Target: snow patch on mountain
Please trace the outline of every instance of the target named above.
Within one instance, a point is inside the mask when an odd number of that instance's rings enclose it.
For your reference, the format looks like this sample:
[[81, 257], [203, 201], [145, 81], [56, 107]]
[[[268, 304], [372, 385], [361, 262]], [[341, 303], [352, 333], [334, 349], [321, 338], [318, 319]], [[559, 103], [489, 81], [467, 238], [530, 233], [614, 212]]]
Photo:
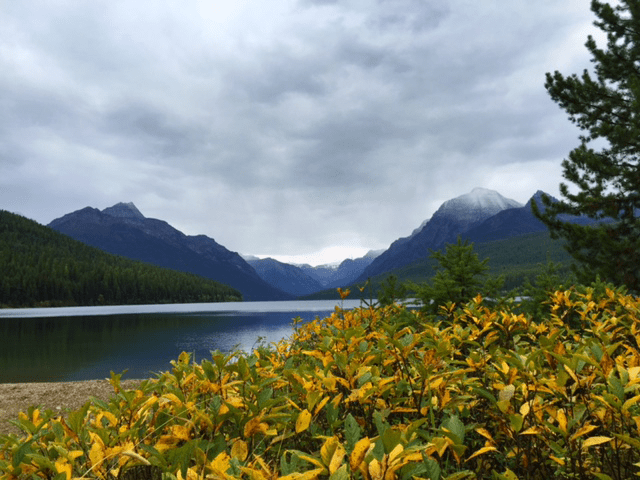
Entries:
[[425, 226], [432, 220], [451, 218], [455, 218], [462, 228], [467, 228], [474, 224], [492, 216], [504, 210], [512, 208], [519, 208], [523, 206], [521, 203], [504, 197], [497, 192], [486, 188], [477, 187], [468, 193], [444, 202], [431, 218], [426, 220], [417, 228], [412, 233], [408, 238], [412, 238], [422, 231]]
[[503, 210], [522, 207], [523, 205], [516, 201], [504, 197], [495, 191], [484, 188], [475, 188], [471, 192], [444, 202], [434, 215], [454, 215], [463, 221], [467, 220], [477, 221], [477, 217], [480, 215], [488, 218]]

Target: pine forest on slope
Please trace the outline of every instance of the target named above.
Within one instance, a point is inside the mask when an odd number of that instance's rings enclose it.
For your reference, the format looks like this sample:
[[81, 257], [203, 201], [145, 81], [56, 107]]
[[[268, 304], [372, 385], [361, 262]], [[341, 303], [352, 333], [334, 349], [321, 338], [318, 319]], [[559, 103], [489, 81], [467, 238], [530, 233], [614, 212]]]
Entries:
[[0, 307], [25, 307], [75, 305], [177, 303], [234, 301], [243, 300], [240, 292], [223, 284], [194, 275], [158, 267], [109, 254], [70, 238], [38, 223], [15, 214], [0, 210], [0, 301]]

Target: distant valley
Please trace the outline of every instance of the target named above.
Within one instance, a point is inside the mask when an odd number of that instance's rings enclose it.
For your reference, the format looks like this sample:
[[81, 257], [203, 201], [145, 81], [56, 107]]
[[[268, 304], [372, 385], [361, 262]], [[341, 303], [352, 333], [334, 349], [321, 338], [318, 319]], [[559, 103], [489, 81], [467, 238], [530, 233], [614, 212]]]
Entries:
[[271, 258], [259, 259], [255, 257], [245, 257], [249, 263], [265, 281], [288, 293], [297, 296], [302, 296], [314, 293], [321, 290], [339, 287], [350, 284], [357, 280], [364, 270], [382, 251], [369, 251], [365, 256], [355, 259], [345, 259], [338, 265], [327, 265], [313, 266], [305, 264], [301, 265], [294, 265], [283, 263]]

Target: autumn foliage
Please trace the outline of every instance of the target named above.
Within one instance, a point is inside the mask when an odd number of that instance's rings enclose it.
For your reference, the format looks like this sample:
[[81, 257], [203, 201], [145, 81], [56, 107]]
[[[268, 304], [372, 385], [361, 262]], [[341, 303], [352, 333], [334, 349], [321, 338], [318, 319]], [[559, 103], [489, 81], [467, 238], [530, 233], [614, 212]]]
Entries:
[[173, 362], [173, 369], [143, 382], [137, 390], [122, 390], [118, 375], [111, 376], [115, 394], [108, 403], [94, 399], [66, 416], [31, 408], [15, 421], [25, 434], [0, 436], [0, 474], [5, 478], [116, 478], [133, 465], [153, 465], [169, 479], [328, 480], [362, 479], [366, 480], [494, 478], [499, 479], [552, 478], [627, 479], [640, 472], [640, 300], [612, 289], [555, 291], [549, 298], [549, 315], [538, 319], [518, 312], [517, 306], [487, 307], [480, 296], [461, 308], [451, 304], [435, 316], [396, 305], [335, 312], [331, 317], [295, 327], [293, 338], [274, 345], [259, 347], [250, 354], [213, 352], [211, 359], [195, 364], [186, 352]]

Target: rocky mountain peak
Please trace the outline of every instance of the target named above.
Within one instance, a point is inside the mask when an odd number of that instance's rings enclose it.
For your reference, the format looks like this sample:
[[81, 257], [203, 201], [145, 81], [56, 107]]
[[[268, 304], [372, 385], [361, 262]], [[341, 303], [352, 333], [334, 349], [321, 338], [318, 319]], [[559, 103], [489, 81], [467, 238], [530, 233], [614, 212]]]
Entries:
[[122, 218], [129, 218], [144, 219], [144, 216], [137, 208], [132, 202], [126, 203], [121, 202], [111, 207], [106, 208], [101, 212], [113, 217]]
[[471, 192], [449, 200], [444, 202], [436, 212], [433, 218], [440, 217], [454, 217], [463, 224], [476, 222], [494, 215], [503, 210], [514, 208], [522, 207], [523, 205], [514, 200], [506, 198], [495, 191], [484, 188], [475, 188]]

